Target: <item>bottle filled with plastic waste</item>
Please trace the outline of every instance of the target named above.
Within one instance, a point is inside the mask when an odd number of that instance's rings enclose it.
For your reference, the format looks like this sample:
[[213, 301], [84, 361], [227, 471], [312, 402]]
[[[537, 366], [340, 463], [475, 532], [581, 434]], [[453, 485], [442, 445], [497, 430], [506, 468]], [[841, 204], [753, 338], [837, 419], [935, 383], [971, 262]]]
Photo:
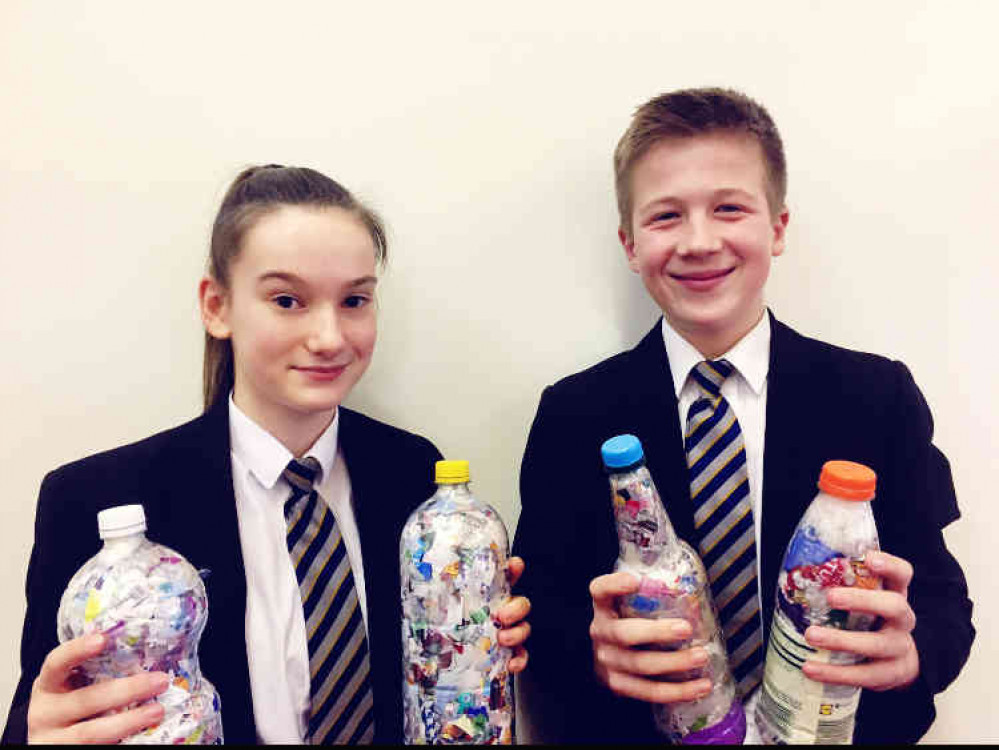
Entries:
[[223, 744], [219, 696], [213, 686], [199, 671], [198, 644], [207, 619], [208, 605], [205, 587], [197, 570], [175, 551], [147, 540], [145, 516], [142, 505], [122, 505], [98, 512], [98, 528], [104, 547], [78, 570], [64, 591], [56, 619], [59, 642], [100, 632], [108, 640], [104, 651], [81, 665], [81, 676], [87, 685], [147, 671], [164, 671], [172, 678], [167, 690], [155, 698], [165, 709], [163, 721], [122, 741], [126, 744]]
[[433, 496], [414, 510], [404, 527], [400, 541], [403, 662], [404, 736], [406, 744], [511, 744], [514, 740], [514, 709], [511, 677], [507, 669], [512, 649], [499, 646], [496, 612], [511, 595], [505, 568], [509, 552], [507, 530], [495, 509], [474, 497], [469, 488], [468, 461], [438, 461], [435, 472], [438, 488]]
[[669, 650], [699, 646], [708, 652], [707, 665], [676, 676], [676, 680], [691, 680], [706, 677], [712, 681], [711, 693], [702, 698], [685, 702], [653, 706], [654, 719], [659, 730], [674, 744], [741, 744], [746, 734], [746, 716], [741, 702], [737, 697], [724, 643], [704, 566], [691, 546], [677, 537], [646, 465], [643, 448], [637, 436], [625, 434], [608, 439], [600, 450], [608, 474], [619, 541], [619, 556], [613, 570], [628, 572], [640, 580], [638, 592], [621, 598], [617, 607], [621, 616], [651, 619], [676, 618], [686, 620], [692, 627], [692, 636]]
[[881, 588], [881, 581], [863, 564], [866, 552], [880, 548], [871, 504], [876, 486], [876, 473], [864, 465], [846, 461], [825, 462], [818, 481], [819, 492], [804, 513], [788, 545], [778, 577], [775, 608], [756, 719], [762, 742], [769, 744], [851, 744], [861, 689], [856, 686], [825, 685], [807, 678], [800, 667], [806, 659], [847, 666], [862, 660], [854, 654], [813, 648], [805, 643], [804, 632], [811, 624], [850, 630], [870, 630], [876, 625], [876, 617], [866, 613], [830, 609], [826, 591], [833, 587]]

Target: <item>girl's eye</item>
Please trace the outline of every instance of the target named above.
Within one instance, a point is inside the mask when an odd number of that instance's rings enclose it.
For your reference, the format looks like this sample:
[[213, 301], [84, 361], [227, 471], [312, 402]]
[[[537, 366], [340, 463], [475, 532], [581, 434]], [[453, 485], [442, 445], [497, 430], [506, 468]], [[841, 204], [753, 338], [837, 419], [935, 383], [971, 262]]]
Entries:
[[370, 301], [368, 296], [361, 295], [351, 295], [344, 300], [344, 306], [348, 308], [359, 308], [364, 306]]
[[272, 300], [275, 304], [283, 309], [294, 309], [300, 306], [299, 301], [293, 296], [286, 294], [279, 294], [272, 298]]

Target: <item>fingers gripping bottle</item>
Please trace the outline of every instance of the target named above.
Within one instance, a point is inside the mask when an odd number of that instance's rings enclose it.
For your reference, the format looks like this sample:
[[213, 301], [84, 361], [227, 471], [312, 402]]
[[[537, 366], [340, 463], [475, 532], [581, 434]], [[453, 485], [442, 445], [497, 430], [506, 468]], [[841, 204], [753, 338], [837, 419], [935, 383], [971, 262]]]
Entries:
[[846, 461], [829, 461], [823, 466], [818, 483], [820, 491], [807, 508], [789, 544], [778, 577], [775, 608], [756, 719], [762, 741], [769, 744], [851, 744], [856, 712], [860, 697], [860, 687], [826, 685], [807, 678], [800, 667], [806, 659], [848, 665], [862, 660], [854, 654], [815, 649], [807, 645], [803, 635], [809, 625], [823, 625], [848, 630], [871, 630], [877, 618], [865, 613], [830, 609], [826, 592], [831, 587], [847, 586], [879, 590], [882, 582], [864, 566], [864, 554], [880, 547], [871, 506], [876, 480], [875, 473], [866, 466]]
[[162, 722], [122, 741], [127, 744], [223, 744], [219, 697], [213, 685], [200, 674], [197, 649], [207, 618], [208, 601], [200, 574], [177, 552], [148, 540], [142, 505], [124, 505], [98, 512], [98, 527], [104, 547], [75, 573], [63, 594], [57, 616], [59, 642], [94, 633], [102, 633], [108, 641], [104, 652], [81, 665], [82, 678], [88, 685], [147, 671], [165, 671], [172, 679], [167, 691], [154, 698], [166, 708]]
[[470, 493], [468, 461], [439, 461], [436, 465], [437, 492], [411, 514], [403, 530], [400, 542], [403, 661], [404, 734], [406, 744], [511, 744], [513, 740], [514, 709], [511, 678], [508, 669], [511, 650], [498, 644], [497, 610], [511, 595], [506, 573], [508, 542], [506, 527], [494, 509]]
[[634, 435], [620, 435], [606, 441], [600, 450], [610, 480], [612, 500], [619, 540], [619, 556], [613, 569], [630, 573], [640, 580], [639, 592], [621, 598], [618, 607], [620, 616], [653, 619], [676, 618], [687, 620], [693, 628], [691, 638], [667, 650], [698, 646], [707, 650], [709, 657], [706, 666], [677, 675], [677, 681], [708, 677], [713, 685], [708, 696], [693, 701], [653, 706], [654, 718], [659, 729], [673, 744], [741, 744], [745, 736], [746, 722], [743, 706], [737, 697], [704, 566], [695, 551], [676, 536], [645, 463], [641, 442]]

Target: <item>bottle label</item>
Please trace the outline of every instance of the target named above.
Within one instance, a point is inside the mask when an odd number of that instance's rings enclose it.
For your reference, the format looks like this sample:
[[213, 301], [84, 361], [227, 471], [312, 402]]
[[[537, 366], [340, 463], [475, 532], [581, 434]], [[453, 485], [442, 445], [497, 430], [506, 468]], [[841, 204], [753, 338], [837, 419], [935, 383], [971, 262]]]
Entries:
[[779, 610], [774, 614], [759, 705], [757, 711], [763, 742], [784, 744], [807, 743], [822, 743], [837, 744], [850, 743], [861, 690], [850, 686], [831, 686], [806, 678], [801, 665], [808, 659], [830, 663], [832, 655], [829, 651], [816, 649], [808, 645], [791, 620]]

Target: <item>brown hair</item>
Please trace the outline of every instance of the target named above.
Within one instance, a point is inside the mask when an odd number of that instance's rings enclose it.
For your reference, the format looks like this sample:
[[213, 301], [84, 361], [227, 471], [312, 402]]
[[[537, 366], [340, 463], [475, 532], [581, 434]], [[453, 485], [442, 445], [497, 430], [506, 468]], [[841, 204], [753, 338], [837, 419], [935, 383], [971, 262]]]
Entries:
[[[376, 262], [383, 266], [387, 259], [387, 241], [383, 223], [375, 212], [361, 203], [342, 185], [313, 169], [271, 164], [246, 168], [235, 179], [224, 196], [213, 226], [208, 261], [208, 273], [224, 288], [228, 288], [230, 267], [240, 252], [244, 236], [261, 217], [285, 205], [295, 205], [338, 208], [349, 211], [358, 218], [368, 231], [374, 243]], [[204, 409], [208, 409], [218, 400], [227, 396], [234, 384], [234, 363], [232, 343], [229, 339], [214, 338], [206, 332], [203, 371]]]
[[786, 195], [786, 165], [782, 142], [774, 122], [764, 107], [741, 92], [722, 88], [696, 88], [675, 91], [657, 96], [636, 109], [629, 126], [619, 141], [614, 153], [615, 186], [621, 229], [631, 236], [631, 174], [638, 161], [653, 146], [664, 139], [692, 137], [719, 131], [741, 132], [749, 134], [758, 140], [763, 154], [767, 177], [766, 191], [771, 213], [775, 215], [783, 208]]

